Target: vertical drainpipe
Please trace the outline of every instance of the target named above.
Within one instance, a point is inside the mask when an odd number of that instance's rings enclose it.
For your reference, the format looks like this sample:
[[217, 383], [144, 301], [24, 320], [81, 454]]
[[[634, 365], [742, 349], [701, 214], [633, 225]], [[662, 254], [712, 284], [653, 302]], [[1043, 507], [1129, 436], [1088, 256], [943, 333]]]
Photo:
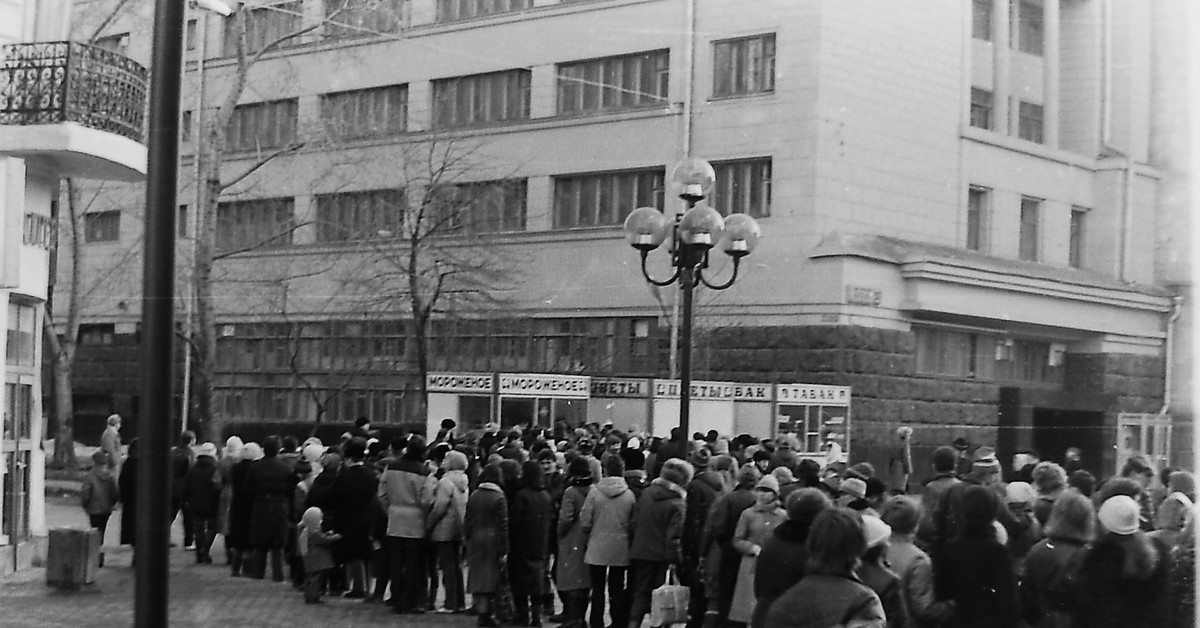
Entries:
[[1164, 415], [1169, 412], [1172, 399], [1172, 385], [1174, 352], [1173, 347], [1175, 326], [1181, 312], [1183, 297], [1179, 295], [1172, 297], [1170, 314], [1167, 322], [1165, 340], [1165, 357], [1163, 403], [1157, 414]]
[[191, 343], [195, 304], [195, 261], [199, 214], [202, 209], [205, 196], [202, 174], [200, 148], [204, 131], [205, 65], [208, 15], [204, 12], [199, 10], [195, 15], [197, 23], [196, 36], [198, 40], [197, 53], [197, 91], [193, 114], [194, 128], [192, 132], [194, 177], [196, 189], [194, 206], [188, 215], [187, 233], [192, 239], [192, 262], [184, 300], [185, 320], [183, 328], [188, 341], [184, 348], [184, 357], [181, 408], [181, 431], [188, 429], [190, 413], [192, 357]]
[[1129, 281], [1129, 266], [1132, 224], [1133, 168], [1132, 156], [1127, 152], [1112, 145], [1112, 126], [1114, 93], [1113, 64], [1114, 17], [1113, 12], [1113, 0], [1105, 0], [1103, 7], [1103, 66], [1101, 98], [1101, 151], [1122, 157], [1124, 161], [1121, 196], [1120, 237], [1118, 253], [1118, 278], [1123, 281]]

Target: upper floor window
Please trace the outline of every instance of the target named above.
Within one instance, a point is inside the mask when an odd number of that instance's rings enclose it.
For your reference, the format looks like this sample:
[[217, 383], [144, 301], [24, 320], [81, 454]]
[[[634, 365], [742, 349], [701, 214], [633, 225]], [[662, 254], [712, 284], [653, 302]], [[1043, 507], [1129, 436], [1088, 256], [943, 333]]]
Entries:
[[121, 33], [108, 36], [97, 38], [93, 44], [98, 47], [127, 57], [128, 48], [130, 37], [130, 33]]
[[972, 86], [971, 91], [970, 116], [970, 126], [989, 130], [992, 129], [993, 94], [989, 91], [973, 87]]
[[369, 36], [399, 32], [402, 24], [402, 13], [405, 0], [326, 0], [324, 4], [326, 16], [324, 27], [325, 36], [331, 38], [348, 38]]
[[775, 33], [770, 33], [756, 36], [714, 42], [714, 72], [713, 93], [714, 97], [734, 96], [768, 92], [773, 92], [775, 88]]
[[225, 19], [223, 52], [227, 56], [232, 56], [236, 53], [239, 34], [237, 26], [239, 19], [245, 20], [247, 52], [256, 52], [273, 43], [276, 47], [285, 47], [300, 44], [300, 36], [293, 36], [303, 28], [303, 0], [293, 0], [256, 8], [244, 7], [236, 14]]
[[646, 170], [563, 176], [554, 178], [554, 203], [553, 228], [563, 228], [620, 225], [634, 208], [645, 206], [663, 208], [665, 168]]
[[1019, 250], [1019, 258], [1028, 261], [1038, 261], [1040, 257], [1040, 241], [1039, 236], [1041, 200], [1029, 197], [1022, 197], [1020, 205]]
[[283, 100], [239, 105], [235, 108], [227, 129], [226, 148], [232, 152], [241, 152], [284, 147], [296, 139], [298, 113], [298, 101], [294, 99]]
[[185, 41], [185, 49], [189, 51], [195, 50], [197, 46], [198, 24], [196, 19], [190, 19], [186, 21], [184, 41]]
[[1044, 118], [1043, 105], [1020, 101], [1019, 105], [1018, 136], [1022, 139], [1039, 143], [1043, 143]]
[[351, 139], [390, 136], [406, 131], [408, 104], [408, 85], [393, 85], [389, 86], [321, 95], [322, 119], [330, 136], [340, 139]]
[[55, 220], [50, 216], [30, 212], [24, 214], [23, 226], [22, 243], [27, 246], [33, 246], [49, 250], [53, 247], [55, 235]]
[[661, 105], [667, 103], [669, 78], [669, 51], [664, 50], [651, 52], [558, 65], [558, 114], [565, 114]]
[[769, 216], [770, 212], [772, 173], [772, 162], [769, 157], [752, 159], [712, 163], [717, 178], [710, 196], [710, 205], [725, 215], [736, 213], [744, 213], [757, 218]]
[[482, 17], [527, 9], [533, 5], [532, 0], [437, 0], [437, 22], [447, 22]]
[[990, 41], [992, 37], [992, 10], [993, 0], [973, 0], [972, 7], [972, 37], [979, 40]]
[[294, 225], [294, 198], [289, 198], [225, 202], [218, 204], [216, 228], [216, 248], [223, 252], [243, 251], [257, 249], [283, 248], [291, 245]]
[[1011, 0], [1013, 27], [1010, 34], [1016, 39], [1013, 47], [1024, 53], [1039, 56], [1043, 56], [1044, 32], [1044, 23], [1043, 8], [1040, 3]]
[[6, 357], [6, 364], [14, 366], [33, 366], [35, 362], [36, 346], [34, 341], [36, 337], [37, 307], [10, 302], [8, 306]]
[[449, 185], [438, 189], [431, 212], [432, 216], [437, 222], [433, 227], [433, 231], [444, 234], [459, 231], [476, 234], [521, 231], [526, 227], [527, 179], [514, 179]]
[[433, 124], [435, 129], [448, 129], [525, 119], [530, 116], [530, 85], [531, 71], [522, 69], [445, 79], [433, 81]]
[[1085, 241], [1085, 222], [1088, 211], [1085, 207], [1071, 207], [1069, 241], [1068, 262], [1071, 267], [1080, 268], [1083, 266], [1083, 253]]
[[120, 211], [106, 211], [102, 212], [85, 213], [84, 218], [84, 235], [85, 242], [111, 242], [119, 240], [120, 226]]
[[80, 324], [79, 326], [77, 342], [81, 345], [109, 345], [113, 344], [115, 335], [115, 324]]
[[403, 190], [397, 189], [367, 191], [317, 195], [317, 241], [322, 243], [357, 241], [388, 236], [397, 232], [405, 205], [405, 195]]
[[971, 186], [968, 191], [966, 222], [966, 248], [977, 251], [987, 251], [990, 199], [990, 189], [976, 186]]

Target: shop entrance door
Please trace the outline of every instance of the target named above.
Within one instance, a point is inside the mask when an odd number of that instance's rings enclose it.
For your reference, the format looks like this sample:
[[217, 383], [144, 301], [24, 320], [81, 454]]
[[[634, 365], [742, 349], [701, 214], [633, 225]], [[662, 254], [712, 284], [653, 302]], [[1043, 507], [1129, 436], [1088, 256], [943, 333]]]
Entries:
[[1043, 459], [1050, 460], [1062, 464], [1066, 450], [1070, 447], [1078, 447], [1082, 453], [1083, 467], [1100, 478], [1104, 464], [1104, 413], [1095, 411], [1075, 411], [1044, 408], [1033, 408], [1033, 447]]

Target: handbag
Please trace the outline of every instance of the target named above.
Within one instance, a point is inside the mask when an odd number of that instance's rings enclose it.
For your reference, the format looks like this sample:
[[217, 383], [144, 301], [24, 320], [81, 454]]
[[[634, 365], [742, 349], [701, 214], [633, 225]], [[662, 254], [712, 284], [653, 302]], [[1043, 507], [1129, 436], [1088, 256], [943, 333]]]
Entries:
[[688, 611], [690, 592], [687, 587], [679, 584], [674, 567], [668, 567], [667, 582], [652, 591], [650, 615], [650, 626], [664, 626], [668, 624], [688, 622]]
[[492, 603], [492, 615], [499, 623], [507, 623], [511, 621], [515, 615], [515, 609], [514, 598], [506, 562], [502, 562], [499, 571], [499, 580]]

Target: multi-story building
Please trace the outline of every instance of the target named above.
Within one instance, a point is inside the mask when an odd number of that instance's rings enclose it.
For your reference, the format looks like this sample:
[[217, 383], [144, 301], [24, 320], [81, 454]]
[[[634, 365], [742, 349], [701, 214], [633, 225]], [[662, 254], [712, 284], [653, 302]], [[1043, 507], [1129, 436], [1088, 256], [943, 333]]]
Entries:
[[[1178, 392], [1190, 377], [1190, 351], [1171, 351], [1189, 332], [1187, 242], [1188, 222], [1186, 96], [1172, 82], [1187, 76], [1182, 3], [1064, 0], [895, 2], [655, 0], [293, 0], [244, 6], [252, 48], [294, 33], [252, 66], [227, 132], [226, 178], [254, 169], [225, 190], [215, 226], [220, 258], [214, 292], [219, 340], [216, 412], [227, 422], [313, 420], [317, 411], [300, 380], [343, 389], [324, 418], [338, 423], [366, 413], [378, 424], [413, 421], [414, 348], [406, 339], [406, 307], [382, 308], [348, 286], [373, 272], [368, 260], [402, 227], [396, 204], [422, 196], [413, 168], [456, 174], [457, 189], [475, 193], [474, 225], [445, 237], [440, 246], [495, 252], [505, 275], [489, 284], [502, 303], [435, 318], [432, 370], [667, 377], [674, 289], [649, 290], [619, 227], [634, 207], [679, 208], [669, 181], [672, 165], [688, 155], [711, 160], [719, 179], [708, 202], [721, 211], [756, 216], [766, 236], [732, 289], [698, 296], [695, 378], [852, 386], [854, 457], [887, 465], [896, 427], [909, 424], [918, 456], [960, 437], [1010, 452], [1034, 447], [1055, 458], [1077, 445], [1095, 470], [1111, 473], [1119, 439], [1124, 449], [1154, 449], [1118, 426], [1131, 414], [1173, 416], [1176, 442], [1190, 440], [1191, 401]], [[221, 102], [238, 75], [230, 20], [199, 13], [188, 23], [184, 129]], [[98, 346], [106, 361], [80, 365], [76, 386], [98, 415], [136, 405], [113, 363], [120, 351]], [[137, 300], [116, 288], [90, 305], [85, 340], [118, 344], [135, 333]], [[91, 270], [117, 282], [102, 263], [139, 239], [137, 221], [121, 218], [127, 202], [115, 191], [93, 221], [112, 223], [85, 250]], [[180, 251], [190, 248], [196, 132], [183, 133]], [[139, 55], [150, 31], [126, 15], [107, 29]]]
[[144, 177], [147, 151], [142, 143], [147, 71], [133, 61], [96, 47], [67, 41], [70, 4], [51, 0], [0, 2], [0, 217], [0, 317], [5, 327], [2, 395], [3, 419], [0, 439], [0, 574], [29, 566], [35, 555], [44, 552], [47, 533], [44, 504], [46, 459], [45, 440], [55, 435], [47, 433], [43, 412], [42, 341], [44, 306], [48, 302], [60, 180], [65, 177], [134, 182]]

